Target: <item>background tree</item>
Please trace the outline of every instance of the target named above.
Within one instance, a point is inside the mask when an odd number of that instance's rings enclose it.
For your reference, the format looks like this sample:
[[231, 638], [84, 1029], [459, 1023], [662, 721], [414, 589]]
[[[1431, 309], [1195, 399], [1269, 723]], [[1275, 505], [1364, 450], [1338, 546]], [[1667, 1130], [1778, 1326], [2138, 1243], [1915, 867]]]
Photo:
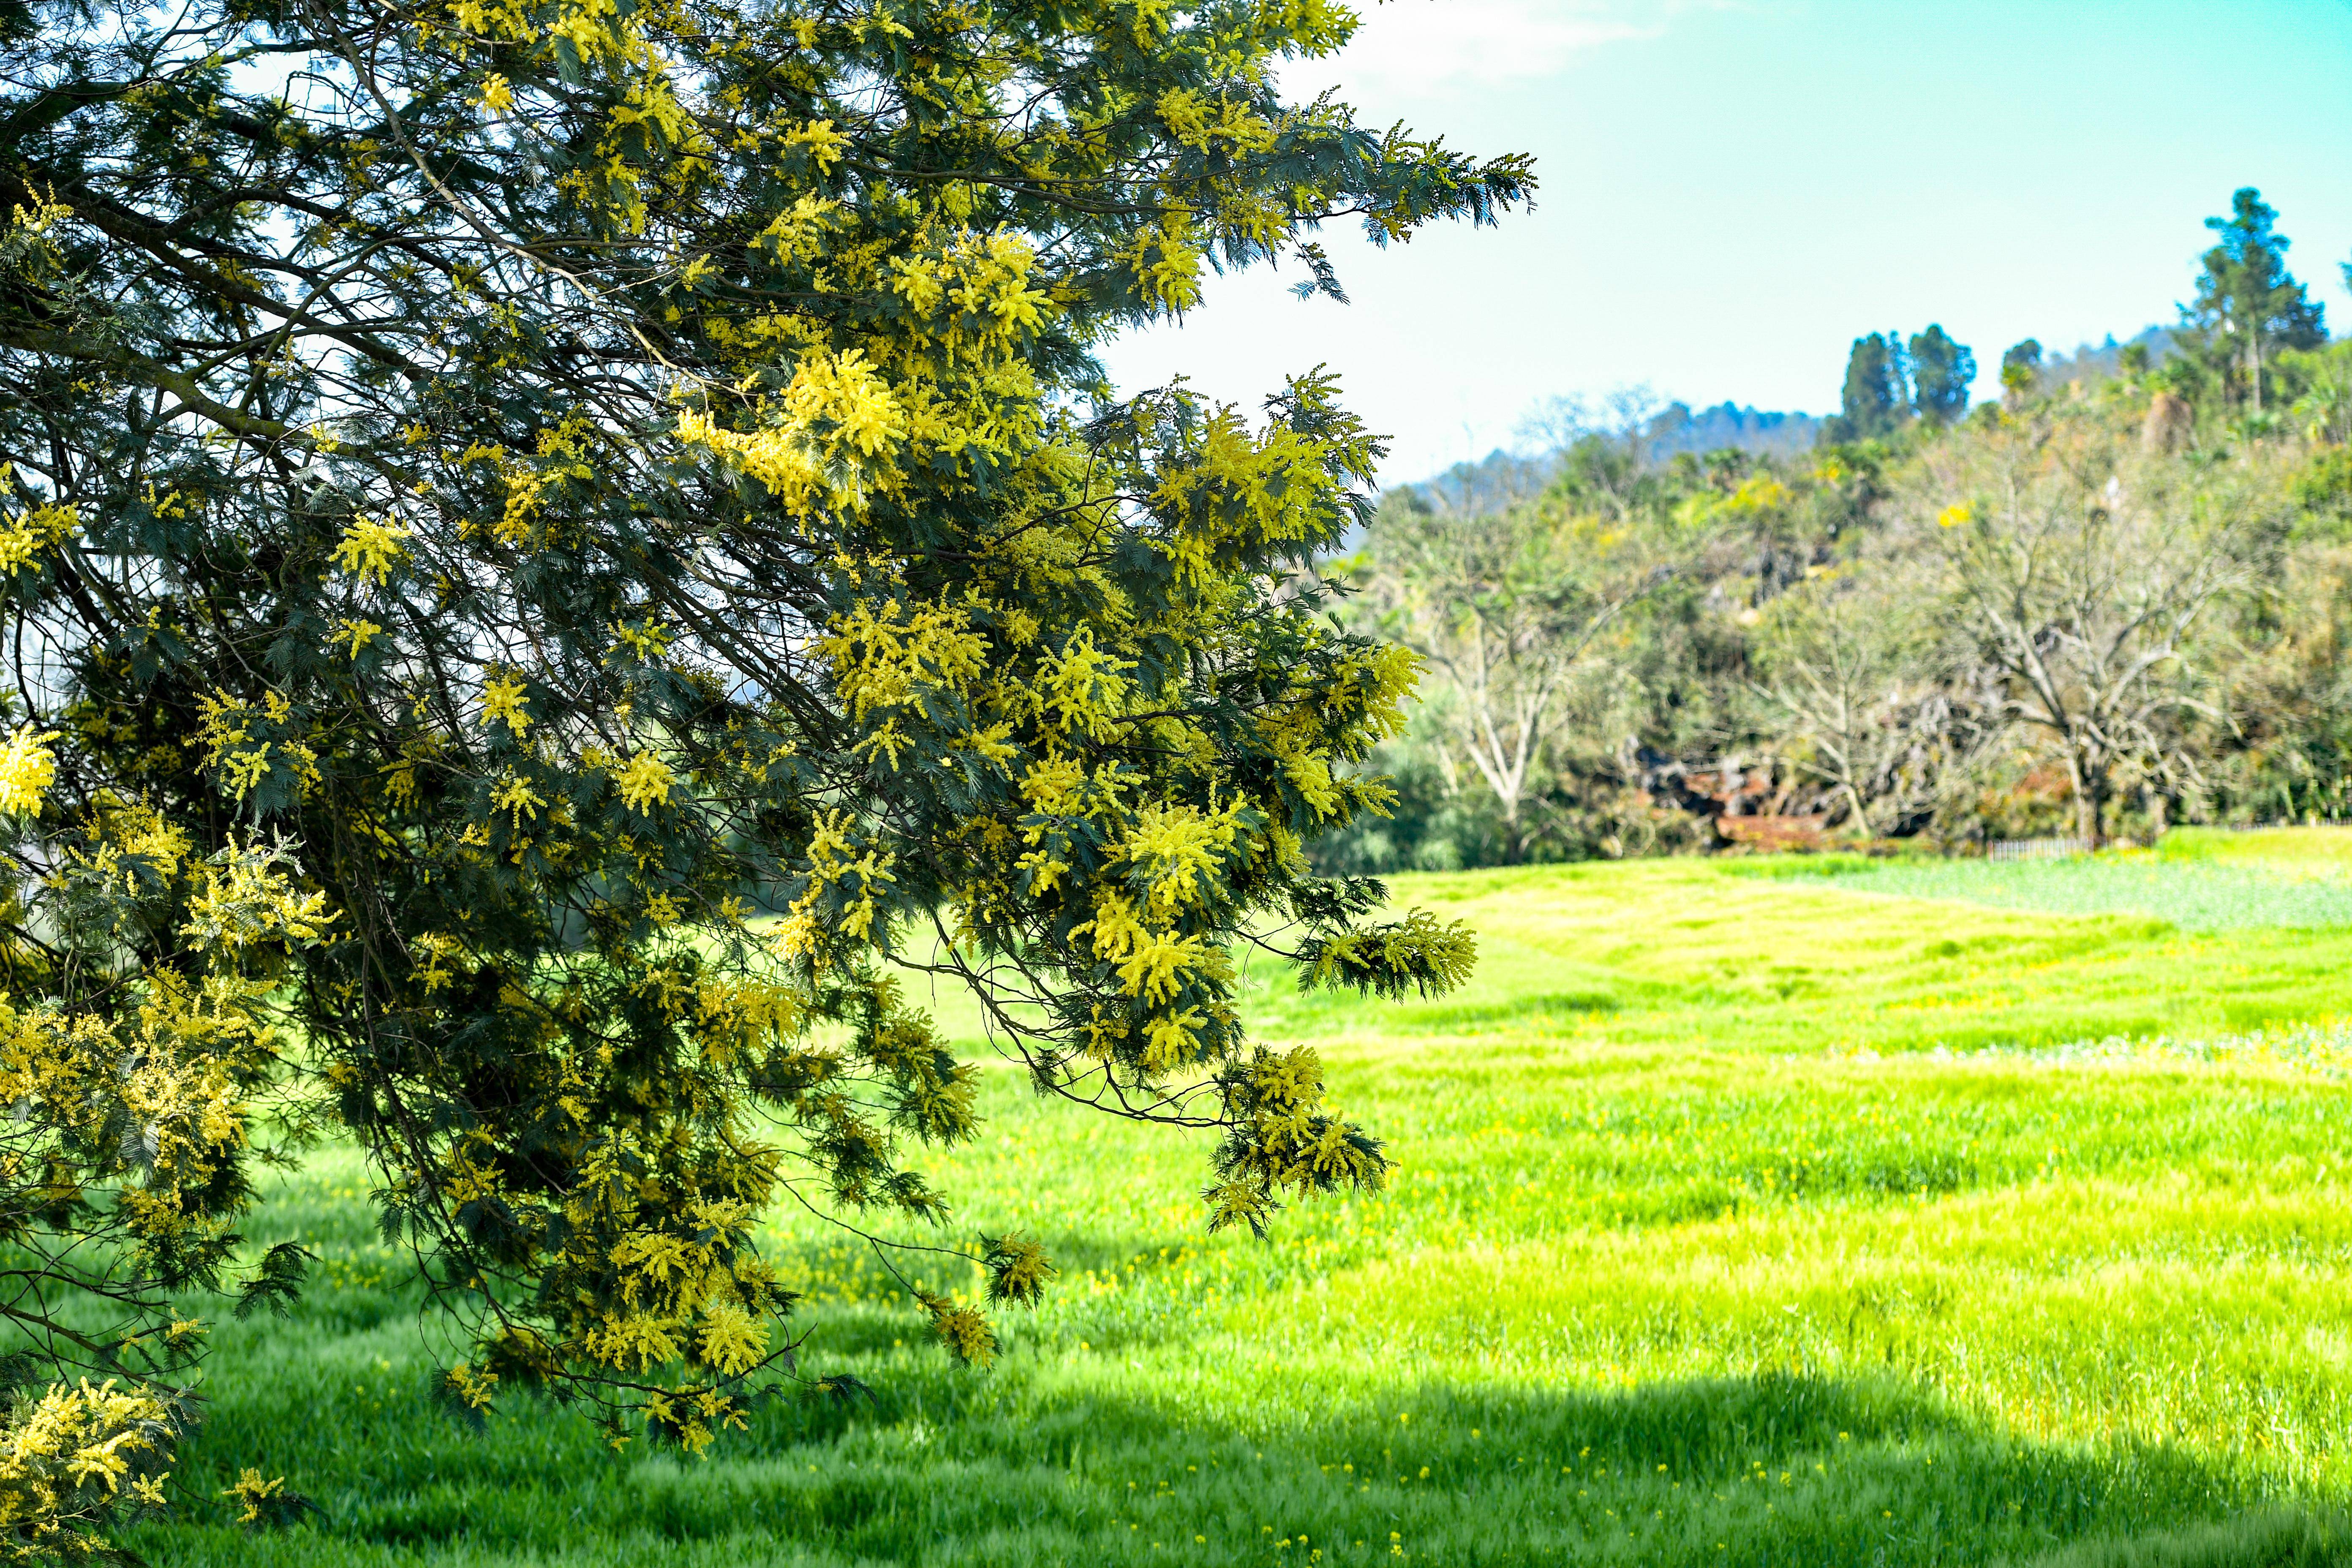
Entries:
[[1949, 423], [1966, 414], [1978, 366], [1970, 349], [1953, 341], [1938, 324], [1932, 324], [1922, 333], [1913, 335], [1908, 342], [1908, 361], [1911, 373], [1913, 410], [1922, 418], [1937, 425]]
[[2273, 362], [2276, 391], [2288, 408], [2292, 428], [2308, 443], [2321, 448], [2341, 447], [2352, 435], [2352, 343], [2337, 342], [2314, 351], [2283, 350]]
[[1370, 605], [1382, 632], [1414, 650], [1444, 679], [1450, 700], [1438, 709], [1442, 745], [1463, 757], [1493, 795], [1500, 809], [1511, 859], [1524, 856], [1528, 827], [1523, 813], [1542, 774], [1549, 739], [1561, 719], [1560, 700], [1578, 661], [1593, 638], [1672, 570], [1627, 529], [1611, 529], [1603, 519], [1572, 514], [1554, 500], [1467, 519], [1438, 513], [1407, 500], [1381, 509], [1368, 546]]
[[[1922, 414], [1900, 437], [1791, 458], [1758, 450], [1672, 451], [1692, 427], [1678, 407], [1650, 426], [1641, 447], [1604, 413], [1572, 400], [1536, 435], [1558, 449], [1517, 471], [1545, 476], [1542, 506], [1654, 542], [1699, 515], [1715, 520], [1705, 544], [1594, 636], [1559, 679], [1508, 819], [1457, 738], [1479, 705], [1439, 668], [1411, 731], [1381, 752], [1403, 781], [1395, 819], [1340, 833], [1325, 854], [1333, 867], [1465, 866], [1510, 859], [1654, 852], [1719, 843], [1716, 814], [1793, 813], [1950, 847], [2084, 826], [2063, 735], [2102, 700], [2123, 716], [2084, 730], [2115, 742], [2105, 759], [2078, 745], [2072, 758], [2102, 798], [2099, 831], [2154, 832], [2171, 820], [2257, 822], [2338, 811], [2352, 795], [2352, 744], [2343, 737], [2343, 549], [2352, 536], [2351, 345], [2275, 349], [2264, 362], [2265, 402], [2294, 416], [2233, 418], [2222, 377], [2157, 330], [2050, 360], [2032, 339], [2004, 353], [2002, 403], [1942, 424], [1925, 414], [1941, 364], [1964, 386], [1966, 350], [1932, 328], [1913, 338], [1911, 395]], [[1994, 496], [2041, 500], [2042, 532], [2004, 525], [2001, 547], [2034, 564], [2031, 645], [2058, 694], [2032, 718], [2020, 659], [1989, 660], [1976, 636], [1941, 637], [1962, 615], [1946, 552], [1959, 535], [1920, 520], [1981, 515]], [[2219, 542], [2231, 586], [2203, 604], [2168, 643], [2120, 617], [2126, 605], [2165, 602], [2174, 589], [2141, 572], [2174, 573], [2196, 540]], [[2127, 650], [2172, 649], [2133, 682], [2128, 661], [2087, 654], [2122, 626]], [[1449, 486], [1441, 503], [1474, 531], [1504, 509]], [[2063, 520], [2109, 515], [2108, 479], [2137, 511], [2067, 541]], [[2082, 471], [2059, 483], [1989, 479], [2046, 462]], [[2062, 615], [2052, 584], [2068, 574], [2084, 592]], [[2108, 551], [2104, 587], [2084, 563]], [[1893, 345], [1857, 343], [1868, 363]]]
[[[443, 1392], [463, 1412], [533, 1387], [586, 1402], [613, 1430], [700, 1447], [765, 1392], [800, 1380], [787, 1291], [751, 1239], [756, 1215], [783, 1200], [858, 1215], [957, 1355], [984, 1361], [995, 1342], [975, 1300], [1034, 1300], [1052, 1268], [1023, 1237], [906, 1239], [952, 1211], [911, 1163], [917, 1147], [971, 1135], [973, 1071], [898, 994], [901, 972], [969, 984], [1041, 1092], [1216, 1134], [1208, 1222], [1261, 1226], [1286, 1196], [1383, 1180], [1379, 1144], [1326, 1108], [1314, 1057], [1251, 1047], [1237, 1016], [1234, 945], [1269, 945], [1314, 984], [1443, 988], [1465, 971], [1467, 938], [1421, 915], [1382, 921], [1377, 884], [1317, 880], [1302, 847], [1389, 798], [1353, 767], [1401, 723], [1411, 655], [1333, 627], [1307, 563], [1366, 517], [1375, 445], [1318, 374], [1276, 391], [1255, 419], [1171, 387], [1113, 405], [1092, 350], [1122, 327], [1197, 304], [1204, 268], [1291, 258], [1312, 288], [1339, 288], [1307, 229], [1348, 218], [1386, 241], [1444, 216], [1484, 221], [1532, 188], [1524, 159], [1483, 163], [1276, 92], [1275, 62], [1339, 48], [1353, 19], [1322, 5], [197, 5], [15, 6], [0, 66], [0, 453], [11, 664], [31, 830], [15, 839], [7, 1005], [121, 1065], [139, 1030], [169, 1028], [189, 1082], [270, 1087], [274, 1122], [361, 1142], [383, 1223], [474, 1336]], [[236, 1210], [262, 1101], [239, 1090], [209, 1102], [188, 1225], [220, 1229]], [[73, 963], [37, 891], [81, 863], [154, 907], [107, 928], [104, 965]], [[68, 1238], [85, 1223], [68, 1205], [34, 1216]]]
[[2195, 766], [2183, 716], [2211, 710], [2204, 698], [2221, 657], [2197, 639], [2221, 599], [2249, 587], [2259, 559], [2276, 547], [2281, 527], [2276, 488], [2139, 458], [2117, 425], [2087, 420], [2057, 426], [2039, 422], [1931, 454], [1914, 480], [1906, 510], [1914, 526], [1940, 543], [1949, 579], [1948, 623], [1961, 637], [1960, 658], [1973, 658], [2001, 689], [2010, 713], [2042, 738], [2064, 765], [2081, 838], [2101, 844], [2119, 783], [2137, 778], [2174, 779]]
[[1932, 620], [1916, 595], [1902, 591], [1899, 572], [1829, 573], [1773, 602], [1759, 647], [1757, 693], [1768, 707], [1767, 725], [1778, 750], [1801, 771], [1829, 787], [1832, 820], [1865, 839], [1916, 827], [1933, 809], [1961, 734], [1953, 698], [1937, 666]]
[[2003, 353], [2000, 375], [2005, 404], [2013, 408], [2019, 405], [2039, 387], [2043, 354], [2042, 347], [2036, 340], [2029, 338], [2014, 344]]
[[2249, 186], [2233, 193], [2231, 216], [2206, 219], [2206, 226], [2219, 235], [2219, 243], [2204, 253], [2193, 302], [2182, 308], [2182, 342], [2221, 375], [2231, 395], [2260, 413], [2263, 406], [2266, 362], [2280, 349], [2312, 349], [2325, 342], [2324, 307], [2307, 300], [2305, 287], [2288, 273], [2283, 260], [2290, 241], [2275, 231], [2276, 211], [2262, 201], [2258, 190]]
[[1640, 504], [1638, 498], [1650, 469], [1649, 436], [1664, 405], [1652, 386], [1640, 383], [1615, 388], [1597, 398], [1558, 396], [1544, 400], [1519, 423], [1518, 435], [1547, 455], [1539, 460], [1550, 479], [1567, 475], [1570, 488], [1612, 518], [1623, 519]]
[[1329, 857], [1339, 865], [1448, 864], [1633, 852], [1697, 840], [1704, 830], [1645, 795], [1646, 759], [1749, 735], [1738, 715], [1748, 612], [1726, 616], [1727, 582], [1768, 599], [1807, 574], [1828, 518], [1845, 518], [1843, 500], [1809, 477], [1803, 495], [1745, 453], [1717, 452], [1708, 463], [1682, 453], [1622, 489], [1597, 466], [1611, 449], [1579, 443], [1540, 503], [1475, 516], [1440, 513], [1407, 489], [1387, 498], [1355, 564], [1368, 623], [1420, 651], [1431, 667], [1412, 736], [1385, 753], [1408, 784], [1396, 825], [1353, 829], [1335, 840]]
[[1900, 427], [1910, 397], [1899, 339], [1894, 334], [1873, 333], [1855, 340], [1851, 347], [1841, 399], [1841, 412], [1824, 426], [1823, 438], [1836, 445], [1890, 436]]

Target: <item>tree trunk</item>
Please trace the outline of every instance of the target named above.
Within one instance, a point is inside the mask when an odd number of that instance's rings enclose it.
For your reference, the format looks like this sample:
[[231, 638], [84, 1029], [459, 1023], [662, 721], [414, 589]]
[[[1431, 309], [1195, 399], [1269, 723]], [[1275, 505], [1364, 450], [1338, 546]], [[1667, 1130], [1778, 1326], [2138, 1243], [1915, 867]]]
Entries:
[[2078, 835], [2093, 851], [2105, 847], [2102, 826], [2105, 780], [2104, 770], [2093, 765], [2077, 764], [2077, 780]]
[[1849, 779], [1843, 784], [1853, 815], [1854, 822], [1859, 826], [1862, 838], [1868, 841], [1875, 836], [1861, 790]]
[[1498, 796], [1504, 807], [1505, 847], [1506, 865], [1517, 866], [1525, 860], [1525, 849], [1518, 818], [1521, 796], [1516, 791], [1507, 797]]

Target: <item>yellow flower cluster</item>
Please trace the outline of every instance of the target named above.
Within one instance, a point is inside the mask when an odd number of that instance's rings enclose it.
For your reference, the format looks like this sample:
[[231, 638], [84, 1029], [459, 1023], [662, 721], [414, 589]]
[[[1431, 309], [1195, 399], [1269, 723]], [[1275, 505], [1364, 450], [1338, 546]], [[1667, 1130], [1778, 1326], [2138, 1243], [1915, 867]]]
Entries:
[[709, 413], [689, 407], [678, 414], [677, 437], [688, 446], [702, 447], [761, 484], [790, 511], [803, 514], [821, 506], [859, 509], [868, 490], [896, 479], [895, 454], [908, 434], [905, 414], [874, 366], [857, 350], [839, 354], [818, 353], [804, 357], [780, 399], [753, 410], [761, 426], [747, 434], [722, 427]]
[[37, 732], [32, 725], [19, 725], [0, 750], [0, 811], [25, 816], [37, 816], [41, 812], [46, 795], [55, 778], [56, 761], [48, 746], [58, 737], [53, 732]]
[[520, 679], [509, 676], [498, 676], [485, 682], [481, 700], [481, 721], [485, 726], [501, 723], [508, 725], [513, 739], [520, 742], [533, 721], [526, 706], [526, 686]]
[[318, 783], [317, 752], [310, 743], [289, 700], [280, 692], [270, 690], [257, 707], [220, 689], [200, 700], [198, 740], [204, 750], [206, 768], [213, 770], [236, 799], [242, 801], [281, 765], [290, 772], [297, 794]]
[[625, 805], [632, 811], [649, 815], [654, 807], [668, 801], [676, 778], [667, 764], [652, 752], [640, 751], [630, 757], [612, 776]]
[[35, 563], [43, 555], [79, 532], [80, 525], [78, 507], [41, 504], [17, 516], [0, 519], [0, 574], [13, 574]]
[[164, 1468], [178, 1426], [173, 1413], [151, 1391], [142, 1387], [119, 1388], [113, 1379], [95, 1387], [85, 1378], [75, 1386], [53, 1385], [37, 1399], [18, 1402], [0, 1436], [0, 1541], [7, 1542], [10, 1561], [29, 1562], [93, 1554], [97, 1542], [82, 1532], [126, 1500], [152, 1509], [163, 1506]]
[[355, 520], [344, 530], [332, 558], [337, 566], [363, 582], [382, 585], [387, 583], [394, 570], [407, 557], [405, 541], [411, 537], [410, 531], [385, 521], [362, 517]]

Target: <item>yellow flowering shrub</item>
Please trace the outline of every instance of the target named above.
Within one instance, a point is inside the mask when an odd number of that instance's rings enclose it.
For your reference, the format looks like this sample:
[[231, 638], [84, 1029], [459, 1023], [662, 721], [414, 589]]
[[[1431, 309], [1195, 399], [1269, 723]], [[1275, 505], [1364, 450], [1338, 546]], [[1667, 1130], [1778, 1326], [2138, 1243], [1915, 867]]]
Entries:
[[92, 1560], [105, 1548], [101, 1529], [128, 1510], [161, 1509], [164, 1502], [165, 1464], [184, 1418], [180, 1405], [144, 1388], [121, 1389], [113, 1379], [94, 1386], [86, 1378], [21, 1396], [12, 1405], [0, 1433], [0, 1559], [22, 1563]]
[[[871, 1230], [950, 1352], [987, 1360], [994, 1310], [1036, 1300], [1054, 1266], [1030, 1237], [960, 1236], [919, 1152], [973, 1134], [977, 1065], [903, 999], [904, 972], [974, 988], [1001, 1050], [1067, 1100], [1219, 1131], [1204, 1222], [1261, 1226], [1282, 1202], [1386, 1181], [1379, 1142], [1328, 1105], [1313, 1056], [1252, 1042], [1239, 1010], [1240, 952], [1255, 946], [1309, 984], [1439, 991], [1467, 972], [1468, 939], [1360, 880], [1316, 879], [1303, 846], [1392, 798], [1361, 764], [1402, 722], [1414, 661], [1339, 626], [1316, 563], [1366, 517], [1378, 446], [1320, 373], [1301, 374], [1246, 414], [1174, 385], [1117, 398], [1093, 355], [1119, 329], [1196, 305], [1207, 267], [1284, 263], [1338, 292], [1312, 226], [1347, 216], [1386, 240], [1444, 216], [1486, 222], [1532, 188], [1525, 159], [1483, 161], [1281, 94], [1276, 64], [1344, 45], [1355, 15], [1334, 0], [1246, 0], [1200, 7], [694, 0], [404, 0], [261, 13], [214, 0], [164, 14], [100, 1], [140, 70], [136, 92], [55, 98], [0, 128], [0, 353], [13, 397], [0, 406], [0, 563], [20, 701], [0, 763], [0, 829], [16, 858], [0, 1066], [32, 1106], [14, 1179], [34, 1193], [51, 1149], [111, 1149], [26, 1231], [113, 1226], [123, 1278], [229, 1282], [259, 1103], [363, 1147], [387, 1226], [415, 1245], [471, 1340], [440, 1392], [464, 1419], [552, 1390], [611, 1428], [700, 1450], [774, 1387], [849, 1388], [804, 1364], [755, 1221], [791, 1193]], [[223, 64], [260, 37], [282, 69], [360, 77], [351, 95], [270, 93]], [[81, 23], [39, 23], [21, 79], [65, 81]], [[70, 164], [103, 211], [17, 188], [15, 169]], [[251, 1476], [229, 1500], [261, 1522], [284, 1511], [278, 1479]], [[209, 237], [201, 248], [127, 243], [123, 226]], [[294, 1266], [263, 1258], [247, 1282], [268, 1297]], [[65, 964], [47, 933], [70, 926], [89, 954]]]
[[58, 739], [56, 733], [37, 733], [31, 725], [20, 725], [0, 749], [0, 812], [20, 815], [39, 815], [45, 795], [54, 778], [56, 763], [49, 744]]
[[0, 943], [0, 1094], [16, 1110], [0, 1127], [0, 1224], [16, 1268], [42, 1285], [0, 1302], [0, 1323], [22, 1340], [50, 1345], [53, 1358], [30, 1381], [0, 1392], [0, 1560], [47, 1561], [96, 1557], [123, 1516], [162, 1507], [175, 1440], [190, 1420], [190, 1374], [205, 1341], [203, 1322], [182, 1317], [172, 1298], [191, 1289], [235, 1291], [242, 1311], [290, 1296], [303, 1271], [299, 1246], [247, 1255], [235, 1226], [248, 1204], [256, 1125], [283, 1070], [280, 1034], [261, 1015], [294, 955], [333, 942], [335, 919], [318, 890], [298, 888], [292, 854], [283, 844], [236, 838], [209, 858], [194, 855], [189, 835], [152, 809], [104, 797], [77, 815], [49, 799], [39, 829], [21, 822], [9, 844], [20, 855], [36, 846], [55, 869], [20, 893], [19, 921], [38, 921], [47, 938]]

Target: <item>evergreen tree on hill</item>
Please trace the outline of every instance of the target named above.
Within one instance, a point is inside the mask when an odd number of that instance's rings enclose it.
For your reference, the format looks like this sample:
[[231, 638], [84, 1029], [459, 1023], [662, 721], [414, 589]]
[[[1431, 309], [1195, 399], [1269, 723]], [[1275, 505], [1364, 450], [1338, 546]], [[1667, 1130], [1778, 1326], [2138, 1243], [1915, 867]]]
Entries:
[[1913, 386], [1912, 406], [1919, 416], [1940, 425], [1948, 423], [1966, 413], [1977, 367], [1971, 349], [1952, 340], [1938, 324], [1931, 324], [1925, 331], [1909, 338], [1908, 353]]
[[1823, 439], [1832, 444], [1844, 444], [1888, 435], [1900, 428], [1908, 399], [1900, 339], [1895, 334], [1872, 333], [1855, 340], [1851, 347], [1839, 415], [1825, 423]]
[[2194, 302], [2182, 308], [2184, 340], [2195, 355], [2220, 375], [2232, 398], [2244, 398], [2257, 413], [2263, 408], [2264, 364], [2280, 349], [2309, 350], [2326, 342], [2322, 306], [2307, 300], [2305, 287], [2287, 271], [2283, 260], [2290, 241], [2275, 232], [2276, 211], [2262, 201], [2258, 188], [2243, 187], [2233, 194], [2231, 216], [2209, 218], [2206, 226], [2220, 236], [2220, 242], [2204, 254]]
[[2013, 345], [2003, 353], [2000, 378], [2005, 401], [2013, 407], [2033, 391], [2039, 382], [2042, 365], [2043, 349], [2037, 340], [2029, 338]]

